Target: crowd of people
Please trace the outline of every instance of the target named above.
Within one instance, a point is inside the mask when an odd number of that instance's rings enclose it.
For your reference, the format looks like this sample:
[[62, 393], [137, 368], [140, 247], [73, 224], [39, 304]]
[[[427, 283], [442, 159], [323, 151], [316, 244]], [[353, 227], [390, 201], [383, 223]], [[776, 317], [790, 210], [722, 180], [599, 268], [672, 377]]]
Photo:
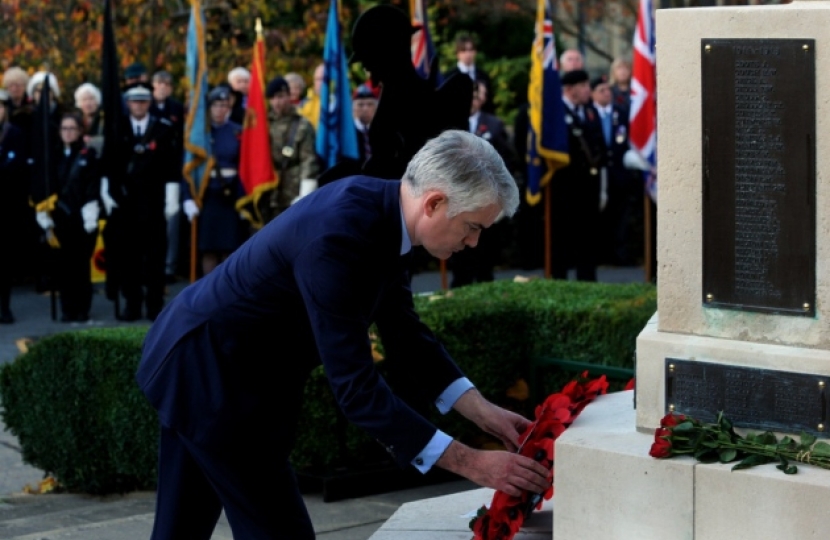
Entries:
[[[92, 294], [89, 261], [95, 247], [100, 220], [105, 220], [107, 298], [125, 300], [117, 315], [121, 320], [155, 319], [163, 306], [165, 285], [180, 275], [186, 223], [198, 218], [199, 275], [208, 274], [255, 232], [236, 207], [245, 193], [239, 177], [240, 145], [251, 75], [245, 67], [235, 67], [227, 74], [227, 82], [212, 89], [206, 96], [214, 165], [197, 202], [183, 178], [185, 105], [174, 98], [173, 76], [164, 70], [149, 74], [143, 63], [134, 63], [125, 70], [120, 139], [113, 144], [116, 168], [104, 177], [99, 163], [105, 138], [101, 90], [87, 81], [74, 90], [74, 107], [62, 106], [60, 85], [54, 74], [11, 67], [3, 73], [0, 95], [0, 226], [21, 233], [0, 236], [3, 253], [20, 253], [35, 266], [0, 264], [0, 323], [14, 323], [10, 298], [16, 271], [27, 270], [59, 293], [62, 322], [88, 321]], [[638, 174], [622, 165], [627, 148], [630, 66], [624, 59], [613, 62], [609, 75], [590, 79], [579, 51], [569, 49], [560, 56], [560, 70], [570, 147], [570, 165], [556, 172], [551, 184], [553, 195], [552, 223], [553, 277], [565, 279], [570, 268], [576, 268], [578, 280], [595, 280], [598, 263], [631, 264], [634, 258], [626, 249], [627, 230], [642, 187]], [[272, 77], [266, 87], [271, 158], [279, 180], [276, 188], [259, 199], [256, 209], [264, 224], [274, 219], [310, 190], [326, 167], [314, 149], [325, 65], [316, 67], [310, 87], [298, 72]], [[467, 75], [474, 80], [468, 130], [492, 144], [520, 186], [524, 188], [527, 122], [527, 106], [521, 106], [511, 129], [493, 111], [493, 83], [476, 61], [476, 42], [465, 34], [456, 40], [457, 64], [443, 76]], [[449, 262], [454, 287], [493, 279], [493, 271], [517, 227], [524, 238], [542, 236], [541, 223], [526, 219], [536, 211], [523, 203], [515, 219], [501, 220], [481, 235], [479, 247], [455, 254]], [[361, 164], [373, 156], [369, 132], [381, 91], [368, 80], [353, 89], [353, 115]], [[45, 84], [50, 90], [50, 112], [44, 120], [37, 104]], [[44, 158], [41, 141], [43, 122], [47, 122], [51, 159]]]

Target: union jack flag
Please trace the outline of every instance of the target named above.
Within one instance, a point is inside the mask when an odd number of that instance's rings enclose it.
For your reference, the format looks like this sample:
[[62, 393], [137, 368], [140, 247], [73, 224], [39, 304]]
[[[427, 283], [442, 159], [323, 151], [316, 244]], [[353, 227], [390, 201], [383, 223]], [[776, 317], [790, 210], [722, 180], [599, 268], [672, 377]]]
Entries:
[[657, 111], [656, 98], [656, 70], [654, 13], [652, 0], [640, 0], [637, 26], [635, 32], [633, 44], [633, 62], [631, 88], [630, 131], [630, 146], [636, 151], [651, 165], [651, 170], [645, 173], [645, 190], [656, 203], [657, 197], [656, 168], [656, 150], [657, 130], [656, 115]]
[[411, 54], [413, 63], [419, 75], [425, 79], [429, 79], [431, 66], [430, 64], [436, 53], [429, 31], [428, 18], [426, 6], [426, 0], [410, 0], [411, 25], [421, 28], [412, 34], [411, 41]]

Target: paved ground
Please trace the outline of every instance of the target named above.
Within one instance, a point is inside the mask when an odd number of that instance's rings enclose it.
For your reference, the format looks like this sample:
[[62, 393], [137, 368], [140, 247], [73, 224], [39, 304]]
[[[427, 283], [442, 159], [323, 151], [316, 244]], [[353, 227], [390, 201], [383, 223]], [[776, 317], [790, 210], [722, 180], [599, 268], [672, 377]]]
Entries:
[[[31, 540], [113, 540], [148, 539], [152, 524], [154, 493], [135, 493], [118, 497], [98, 498], [72, 494], [48, 495], [25, 495], [20, 493], [27, 484], [36, 485], [43, 477], [43, 472], [23, 463], [16, 438], [7, 432], [0, 420], [0, 539]], [[476, 488], [471, 482], [457, 481], [419, 488], [324, 504], [321, 494], [311, 494], [304, 496], [321, 540], [367, 540], [402, 503]], [[114, 319], [112, 305], [101, 293], [95, 296], [88, 323], [61, 323], [50, 320], [50, 299], [48, 295], [37, 294], [28, 287], [18, 287], [13, 291], [12, 306], [17, 322], [11, 325], [0, 325], [0, 364], [12, 361], [18, 354], [26, 339], [37, 338], [58, 332], [95, 326], [138, 325], [148, 322], [120, 323]], [[602, 282], [631, 282], [644, 280], [642, 268], [600, 268], [598, 275]], [[439, 273], [424, 273], [413, 276], [413, 292], [423, 293], [440, 289], [441, 279]], [[497, 273], [497, 279], [512, 279], [515, 275], [540, 276], [542, 271], [505, 271]], [[233, 538], [223, 517], [216, 531], [215, 539]], [[181, 283], [169, 287], [170, 297], [179, 292], [185, 285]]]

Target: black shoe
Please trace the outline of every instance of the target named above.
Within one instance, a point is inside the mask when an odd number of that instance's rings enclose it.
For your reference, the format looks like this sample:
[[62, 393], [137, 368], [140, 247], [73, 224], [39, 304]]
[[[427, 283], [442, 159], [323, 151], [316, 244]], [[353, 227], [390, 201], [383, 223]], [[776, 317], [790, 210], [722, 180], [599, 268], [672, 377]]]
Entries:
[[118, 321], [131, 322], [141, 319], [141, 314], [139, 310], [129, 309], [131, 308], [125, 308], [117, 317]]
[[0, 324], [11, 324], [15, 322], [15, 320], [11, 312], [12, 311], [5, 311], [1, 313], [0, 314]]

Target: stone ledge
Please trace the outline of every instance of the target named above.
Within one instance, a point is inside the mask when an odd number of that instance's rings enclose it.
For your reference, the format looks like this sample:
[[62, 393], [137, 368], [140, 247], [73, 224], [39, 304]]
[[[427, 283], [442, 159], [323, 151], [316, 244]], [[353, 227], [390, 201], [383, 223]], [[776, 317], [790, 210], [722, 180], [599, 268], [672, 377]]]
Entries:
[[557, 517], [553, 524], [555, 540], [583, 540], [587, 538], [654, 540], [753, 540], [765, 538], [825, 538], [830, 530], [830, 515], [824, 507], [830, 498], [830, 471], [800, 464], [797, 475], [785, 475], [771, 464], [735, 472], [731, 471], [732, 464], [700, 464], [687, 456], [658, 461], [648, 455], [654, 434], [637, 433], [631, 392], [620, 392], [600, 397], [586, 408], [577, 420], [556, 442], [556, 483]]
[[[470, 514], [483, 505], [491, 502], [493, 494], [493, 489], [482, 488], [464, 492], [407, 503], [403, 505], [371, 536], [369, 540], [471, 540], [472, 534], [469, 528]], [[544, 502], [542, 510], [533, 513], [515, 539], [520, 540], [548, 540], [552, 539], [553, 500]]]

